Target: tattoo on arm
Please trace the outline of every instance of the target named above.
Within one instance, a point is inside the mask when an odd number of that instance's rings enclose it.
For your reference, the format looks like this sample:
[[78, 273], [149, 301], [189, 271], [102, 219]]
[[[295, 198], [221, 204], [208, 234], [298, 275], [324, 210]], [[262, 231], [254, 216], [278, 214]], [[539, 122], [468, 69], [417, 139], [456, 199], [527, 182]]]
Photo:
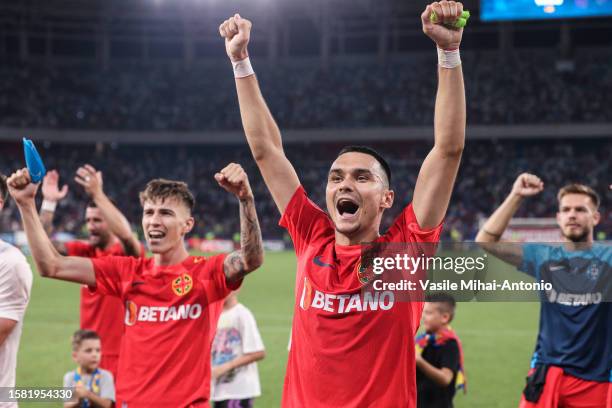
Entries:
[[263, 261], [263, 248], [262, 237], [253, 199], [240, 200], [241, 247], [239, 250], [233, 252], [227, 256], [224, 265], [225, 276], [228, 281], [234, 281], [243, 278], [245, 275], [259, 267]]

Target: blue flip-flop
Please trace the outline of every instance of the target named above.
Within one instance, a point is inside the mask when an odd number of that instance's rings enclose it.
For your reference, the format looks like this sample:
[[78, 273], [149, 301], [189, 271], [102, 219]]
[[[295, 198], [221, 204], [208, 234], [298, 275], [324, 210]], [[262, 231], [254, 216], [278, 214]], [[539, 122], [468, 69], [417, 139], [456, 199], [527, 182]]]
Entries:
[[37, 183], [41, 181], [46, 174], [46, 169], [43, 162], [41, 157], [36, 148], [33, 142], [29, 139], [23, 138], [24, 155], [26, 163], [32, 182]]

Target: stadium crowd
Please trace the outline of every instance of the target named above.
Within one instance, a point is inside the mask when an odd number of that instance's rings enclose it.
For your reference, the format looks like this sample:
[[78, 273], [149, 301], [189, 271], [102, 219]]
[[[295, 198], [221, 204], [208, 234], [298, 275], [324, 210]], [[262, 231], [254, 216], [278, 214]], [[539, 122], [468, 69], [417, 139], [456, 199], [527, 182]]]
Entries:
[[[5, 64], [0, 68], [0, 126], [13, 127], [142, 130], [169, 130], [240, 129], [240, 123], [233, 79], [226, 60], [193, 66], [189, 71], [181, 65], [165, 63], [131, 64], [114, 61], [108, 70], [82, 63], [13, 65]], [[424, 55], [417, 54], [380, 64], [367, 60], [351, 59], [333, 62], [328, 69], [323, 69], [318, 59], [291, 65], [283, 62], [272, 64], [261, 58], [253, 57], [255, 68], [272, 111], [282, 128], [358, 127], [373, 126], [429, 125], [432, 121], [436, 80], [431, 67], [435, 65], [435, 55], [429, 53]], [[468, 115], [470, 124], [502, 124], [592, 122], [612, 121], [612, 110], [604, 108], [612, 104], [612, 93], [601, 91], [612, 87], [612, 72], [608, 69], [611, 52], [577, 52], [574, 62], [559, 63], [554, 51], [517, 51], [501, 63], [497, 53], [467, 51], [462, 54], [466, 83]]]
[[[48, 169], [59, 169], [62, 183], [70, 184], [69, 196], [60, 204], [56, 217], [57, 230], [79, 234], [87, 199], [83, 189], [72, 181], [76, 168], [89, 162], [104, 173], [104, 188], [138, 230], [141, 216], [138, 194], [149, 179], [157, 177], [186, 180], [197, 195], [195, 236], [231, 239], [239, 229], [238, 216], [227, 216], [227, 208], [237, 207], [234, 199], [218, 186], [213, 177], [214, 173], [232, 161], [240, 163], [248, 172], [255, 195], [263, 236], [268, 239], [287, 238], [278, 224], [278, 213], [246, 146], [151, 146], [106, 146], [97, 148], [93, 145], [40, 145]], [[591, 185], [602, 197], [602, 222], [596, 231], [612, 231], [612, 192], [608, 191], [612, 142], [603, 138], [560, 141], [472, 141], [468, 143], [446, 220], [443, 239], [473, 239], [478, 230], [480, 217], [487, 215], [504, 199], [517, 175], [525, 170], [540, 175], [546, 184], [540, 199], [528, 200], [516, 216], [523, 217], [552, 217], [556, 211], [556, 191], [571, 180]], [[393, 171], [392, 186], [396, 192], [395, 206], [384, 217], [383, 228], [387, 227], [411, 197], [418, 170], [430, 146], [423, 142], [372, 143], [388, 159]], [[288, 145], [287, 154], [296, 167], [302, 183], [316, 203], [325, 209], [325, 179], [330, 165], [343, 143]], [[0, 172], [7, 174], [22, 165], [21, 145], [5, 142], [0, 148], [5, 153], [0, 158]], [[1, 214], [0, 229], [4, 231], [21, 229], [15, 205], [10, 205]]]

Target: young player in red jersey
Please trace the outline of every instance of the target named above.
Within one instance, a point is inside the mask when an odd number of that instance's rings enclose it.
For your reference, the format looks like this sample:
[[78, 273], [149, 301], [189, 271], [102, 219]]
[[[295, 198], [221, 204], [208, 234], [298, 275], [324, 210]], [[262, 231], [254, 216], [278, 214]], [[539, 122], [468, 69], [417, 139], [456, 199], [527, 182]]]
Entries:
[[[27, 169], [17, 170], [8, 181], [10, 194], [17, 203], [33, 257], [42, 276], [85, 284], [92, 290], [121, 298], [126, 304], [125, 325], [118, 370], [117, 406], [133, 408], [146, 407], [208, 407], [211, 369], [209, 355], [218, 319], [223, 307], [223, 300], [231, 291], [239, 287], [244, 276], [261, 265], [263, 261], [263, 246], [252, 193], [247, 176], [241, 166], [232, 163], [215, 175], [216, 182], [239, 199], [241, 226], [241, 248], [228, 255], [219, 255], [208, 258], [190, 256], [184, 245], [184, 237], [193, 228], [194, 220], [191, 214], [195, 200], [185, 183], [160, 179], [150, 181], [140, 196], [143, 209], [142, 227], [153, 258], [109, 257], [92, 259], [61, 256], [51, 244], [36, 213], [34, 200], [38, 185], [31, 183]], [[105, 316], [109, 319], [124, 319], [124, 316]]]
[[390, 187], [391, 173], [385, 161], [373, 150], [361, 147], [351, 147], [343, 150], [331, 166], [326, 189], [327, 214], [310, 201], [293, 167], [284, 154], [280, 132], [266, 105], [249, 61], [247, 47], [250, 37], [251, 23], [237, 15], [225, 21], [218, 29], [225, 39], [226, 51], [233, 65], [243, 125], [250, 148], [282, 217], [280, 223], [291, 234], [298, 259], [292, 337], [282, 402], [283, 407], [416, 407], [414, 338], [420, 319], [422, 302], [395, 302], [393, 293], [361, 294], [362, 284], [358, 276], [362, 242], [397, 243], [434, 242], [438, 240], [462, 154], [465, 134], [465, 95], [458, 48], [461, 42], [462, 30], [455, 30], [431, 22], [430, 18], [434, 10], [440, 22], [454, 23], [464, 10], [460, 2], [443, 1], [430, 4], [422, 15], [423, 30], [438, 45], [440, 58], [439, 81], [435, 120], [435, 145], [423, 163], [415, 188], [413, 204], [407, 206], [388, 231], [380, 236], [379, 229], [383, 212], [393, 204], [394, 194]]
[[[75, 181], [83, 187], [91, 200], [86, 207], [85, 219], [88, 236], [88, 241], [52, 242], [61, 255], [95, 258], [107, 256], [144, 256], [144, 248], [132, 232], [129, 222], [104, 192], [102, 174], [90, 165], [86, 164], [77, 170]], [[82, 286], [80, 297], [80, 328], [95, 331], [100, 337], [103, 344], [100, 368], [110, 371], [116, 379], [121, 340], [124, 329], [123, 321], [119, 319], [109, 319], [104, 316], [118, 316], [124, 313], [123, 303], [119, 298], [111, 296], [103, 296], [95, 292], [91, 292], [86, 286]], [[40, 212], [40, 218], [47, 233], [51, 235], [53, 228], [53, 216], [58, 202], [65, 198], [68, 191], [67, 186], [59, 188], [59, 176], [57, 171], [51, 171], [44, 177], [42, 185], [43, 202]]]

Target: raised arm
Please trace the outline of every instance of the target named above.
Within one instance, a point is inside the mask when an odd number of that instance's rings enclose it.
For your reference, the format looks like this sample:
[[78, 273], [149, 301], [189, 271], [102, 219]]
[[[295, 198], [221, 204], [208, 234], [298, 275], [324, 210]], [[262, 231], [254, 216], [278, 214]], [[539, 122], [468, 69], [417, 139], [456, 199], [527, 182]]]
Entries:
[[[461, 3], [452, 1], [442, 1], [430, 4], [421, 15], [423, 30], [437, 45], [439, 57], [438, 78], [438, 88], [435, 106], [434, 133], [435, 139], [433, 148], [424, 160], [417, 179], [413, 200], [414, 211], [421, 228], [428, 229], [438, 226], [446, 214], [465, 143], [466, 108], [464, 84], [459, 52], [463, 29], [452, 29], [440, 24], [443, 22], [455, 22], [464, 9]], [[432, 12], [437, 13], [439, 24], [434, 24], [430, 19]]]
[[[60, 190], [59, 185], [59, 173], [55, 170], [50, 170], [45, 176], [42, 183], [42, 189], [43, 201], [40, 210], [40, 219], [48, 236], [51, 237], [54, 229], [53, 224], [53, 220], [57, 204], [63, 199], [65, 198], [68, 192], [68, 186], [64, 185]], [[53, 244], [60, 254], [65, 255], [68, 253], [64, 244], [58, 241], [52, 240]]]
[[506, 262], [518, 267], [522, 264], [523, 258], [522, 246], [514, 243], [501, 243], [501, 238], [509, 223], [516, 212], [519, 208], [524, 198], [538, 194], [543, 190], [543, 183], [537, 176], [527, 173], [523, 173], [516, 179], [511, 192], [502, 204], [490, 217], [479, 231], [476, 237], [476, 241], [480, 244], [482, 248]]
[[103, 190], [103, 184], [102, 173], [89, 164], [86, 164], [77, 170], [75, 181], [82, 186], [101, 212], [110, 230], [120, 241], [124, 249], [126, 255], [137, 257], [141, 255], [141, 245], [131, 229], [130, 225], [127, 219], [105, 194]]
[[245, 275], [261, 266], [263, 262], [264, 252], [262, 238], [254, 201], [254, 197], [246, 173], [240, 165], [231, 163], [215, 175], [216, 182], [227, 191], [235, 195], [239, 201], [240, 211], [241, 245], [239, 250], [233, 252], [226, 257], [224, 264], [224, 273], [228, 282], [232, 282], [243, 278]]
[[32, 184], [27, 168], [14, 173], [7, 181], [9, 192], [15, 201], [19, 209], [31, 252], [39, 272], [41, 276], [85, 284], [91, 286], [95, 286], [95, 275], [92, 263], [89, 259], [77, 257], [68, 257], [60, 255], [51, 242], [46, 233], [41, 222], [35, 206], [35, 196], [40, 184]]
[[244, 131], [253, 156], [260, 170], [266, 184], [279, 210], [282, 214], [300, 183], [295, 170], [285, 155], [283, 149], [280, 131], [262, 96], [257, 79], [252, 71], [247, 50], [252, 25], [250, 21], [242, 18], [237, 14], [220, 24], [219, 31], [225, 40], [226, 52], [233, 64], [239, 104]]

